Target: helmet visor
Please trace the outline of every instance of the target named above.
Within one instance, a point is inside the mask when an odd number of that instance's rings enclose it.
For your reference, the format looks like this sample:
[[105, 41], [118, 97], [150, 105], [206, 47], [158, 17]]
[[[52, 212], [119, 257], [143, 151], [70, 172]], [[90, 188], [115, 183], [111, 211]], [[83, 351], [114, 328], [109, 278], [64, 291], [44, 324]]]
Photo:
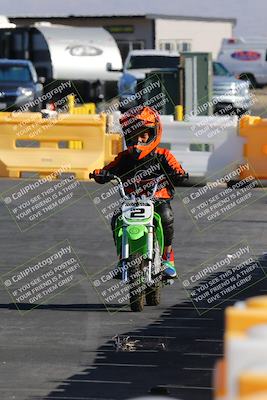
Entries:
[[153, 142], [156, 136], [156, 128], [151, 128], [143, 127], [138, 129], [133, 132], [126, 135], [125, 137], [126, 145], [129, 146], [141, 145], [143, 146], [148, 145]]

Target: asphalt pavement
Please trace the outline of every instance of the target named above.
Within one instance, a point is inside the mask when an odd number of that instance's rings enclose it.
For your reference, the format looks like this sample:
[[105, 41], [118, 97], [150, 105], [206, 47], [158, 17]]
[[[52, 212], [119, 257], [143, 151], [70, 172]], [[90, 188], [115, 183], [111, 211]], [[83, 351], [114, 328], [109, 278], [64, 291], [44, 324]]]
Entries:
[[[82, 269], [77, 272], [77, 283], [54, 297], [47, 296], [46, 301], [32, 304], [26, 301], [16, 306], [2, 281], [0, 294], [1, 298], [0, 311], [0, 400], [50, 400], [55, 399], [84, 400], [125, 399], [147, 394], [151, 391], [166, 393], [178, 399], [189, 400], [212, 400], [212, 373], [216, 360], [223, 355], [223, 311], [226, 306], [252, 295], [266, 293], [266, 282], [262, 275], [244, 288], [242, 292], [234, 295], [230, 293], [222, 304], [195, 306], [179, 278], [172, 286], [163, 288], [161, 305], [154, 307], [146, 307], [143, 313], [132, 313], [126, 303], [120, 304], [115, 300], [107, 303], [94, 285], [95, 278], [117, 261], [110, 230], [92, 200], [99, 185], [88, 183], [83, 185], [84, 191], [82, 197], [73, 198], [70, 204], [44, 220], [22, 231], [15, 222], [3, 200], [0, 205], [1, 213], [0, 245], [1, 257], [1, 277], [3, 282], [10, 271], [22, 270], [21, 266], [44, 253], [66, 239], [79, 259]], [[253, 203], [238, 207], [224, 219], [215, 224], [209, 224], [200, 232], [178, 194], [173, 202], [175, 217], [175, 238], [174, 245], [177, 269], [181, 277], [189, 276], [189, 271], [195, 271], [209, 259], [218, 260], [218, 254], [244, 240], [253, 248], [254, 256], [263, 260], [261, 264], [264, 269], [266, 262], [263, 254], [266, 250], [266, 189], [253, 189]], [[3, 178], [0, 182], [0, 191], [4, 199], [8, 190], [19, 182]], [[130, 345], [123, 348], [115, 345], [116, 335]], [[180, 195], [186, 188], [177, 188]], [[190, 187], [188, 194], [197, 189]], [[222, 187], [215, 192], [222, 192]]]
[[262, 118], [266, 118], [267, 116], [267, 87], [264, 87], [260, 89], [254, 89], [252, 92], [253, 98], [252, 96], [253, 103], [251, 113], [254, 116], [259, 116]]

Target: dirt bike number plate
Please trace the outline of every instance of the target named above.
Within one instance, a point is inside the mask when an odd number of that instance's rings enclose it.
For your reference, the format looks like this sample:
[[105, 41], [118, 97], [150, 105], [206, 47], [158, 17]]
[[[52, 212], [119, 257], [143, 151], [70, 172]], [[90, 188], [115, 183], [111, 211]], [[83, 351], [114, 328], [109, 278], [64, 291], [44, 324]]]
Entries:
[[134, 224], [136, 221], [150, 220], [152, 216], [152, 207], [150, 206], [145, 205], [139, 206], [135, 206], [125, 205], [122, 210], [122, 217], [128, 224], [131, 220]]

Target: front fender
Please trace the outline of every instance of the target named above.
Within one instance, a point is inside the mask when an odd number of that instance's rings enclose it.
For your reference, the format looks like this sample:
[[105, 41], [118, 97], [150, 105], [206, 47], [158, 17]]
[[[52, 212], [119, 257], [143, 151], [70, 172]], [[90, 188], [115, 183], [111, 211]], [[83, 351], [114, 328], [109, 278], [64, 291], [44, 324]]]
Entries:
[[148, 230], [146, 226], [142, 225], [131, 225], [126, 228], [127, 234], [128, 235], [129, 249], [130, 254], [138, 253], [143, 255], [147, 254], [147, 236]]
[[148, 233], [147, 227], [143, 225], [130, 225], [132, 226], [128, 226], [126, 230], [127, 230], [127, 232], [129, 240], [130, 240], [134, 241], [139, 239]]
[[[131, 225], [126, 228], [127, 236], [128, 236], [129, 250], [130, 254], [137, 253], [146, 254], [147, 252], [147, 236], [148, 230], [146, 226], [144, 225]], [[119, 255], [121, 254], [121, 250], [123, 230], [123, 229], [121, 224], [116, 231], [116, 236], [117, 254]]]

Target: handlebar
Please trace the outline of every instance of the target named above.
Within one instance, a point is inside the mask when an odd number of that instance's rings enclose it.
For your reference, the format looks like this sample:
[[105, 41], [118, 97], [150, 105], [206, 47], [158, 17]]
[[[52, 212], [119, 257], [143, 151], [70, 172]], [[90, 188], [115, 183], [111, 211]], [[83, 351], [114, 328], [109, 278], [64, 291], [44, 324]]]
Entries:
[[[118, 176], [114, 175], [111, 175], [114, 177], [111, 179], [116, 179], [119, 185], [119, 190], [122, 197], [123, 198], [128, 199], [131, 197], [126, 194], [125, 192], [122, 180]], [[148, 200], [152, 200], [154, 197], [156, 193], [158, 186], [159, 181], [161, 180], [164, 175], [162, 175], [155, 179], [156, 182], [152, 192], [151, 196], [147, 196], [146, 199]]]
[[[105, 170], [105, 174], [102, 174], [102, 176], [104, 176], [110, 180], [115, 179], [116, 177], [116, 176], [112, 174]], [[89, 179], [95, 179], [96, 175], [93, 173], [89, 173]], [[101, 174], [99, 174], [97, 175], [101, 177]]]
[[[110, 173], [109, 171], [105, 170], [105, 173], [103, 173], [103, 178], [105, 175], [105, 179], [107, 179], [107, 182], [113, 180], [117, 180], [119, 187], [119, 191], [121, 195], [122, 198], [128, 199], [129, 197], [125, 192], [123, 183], [120, 177]], [[156, 178], [155, 177], [155, 182], [156, 182], [152, 192], [151, 196], [147, 196], [146, 199], [152, 200], [154, 197], [156, 193], [160, 180], [163, 179], [164, 175], [162, 175]], [[180, 175], [181, 179], [189, 179], [189, 174], [187, 173]], [[93, 173], [89, 173], [89, 177], [90, 179], [94, 179], [96, 175]], [[101, 177], [101, 174], [99, 174], [97, 175]]]
[[[128, 198], [125, 192], [123, 184], [120, 178], [121, 177], [119, 177], [115, 175], [110, 173], [109, 171], [105, 170], [105, 174], [102, 175], [103, 176], [105, 176], [105, 180], [106, 178], [108, 182], [109, 181], [115, 179], [117, 180], [119, 185], [119, 189], [120, 193], [123, 198]], [[95, 173], [89, 173], [89, 179], [95, 179], [96, 176]], [[97, 175], [101, 177], [101, 176], [101, 174], [99, 174]]]
[[182, 175], [183, 178], [188, 180], [189, 178], [189, 174], [188, 173], [184, 173], [186, 174]]

